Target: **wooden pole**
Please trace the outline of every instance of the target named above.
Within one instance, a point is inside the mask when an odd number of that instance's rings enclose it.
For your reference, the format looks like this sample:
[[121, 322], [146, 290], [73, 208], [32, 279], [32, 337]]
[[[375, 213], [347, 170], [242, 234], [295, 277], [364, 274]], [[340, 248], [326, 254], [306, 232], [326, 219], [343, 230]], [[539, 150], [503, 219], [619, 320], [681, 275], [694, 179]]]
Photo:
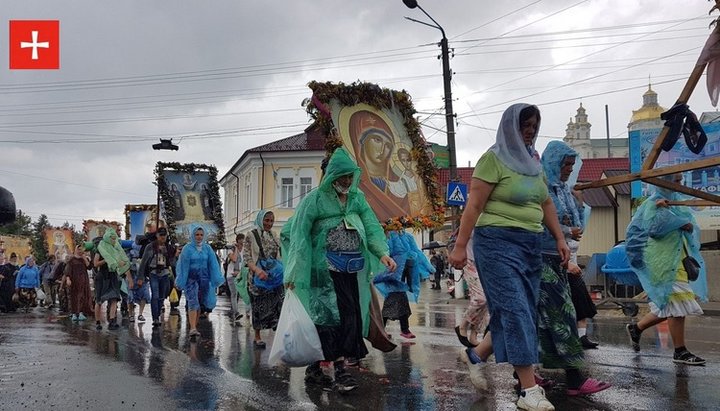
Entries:
[[[712, 157], [685, 163], [663, 167], [655, 169], [645, 170], [638, 172], [617, 176], [609, 177], [604, 179], [586, 183], [577, 184], [574, 188], [577, 190], [581, 190], [625, 183], [641, 179], [648, 179], [654, 177], [659, 177], [686, 171], [716, 166], [720, 166], [720, 157]], [[689, 189], [695, 191], [700, 191], [693, 189]]]

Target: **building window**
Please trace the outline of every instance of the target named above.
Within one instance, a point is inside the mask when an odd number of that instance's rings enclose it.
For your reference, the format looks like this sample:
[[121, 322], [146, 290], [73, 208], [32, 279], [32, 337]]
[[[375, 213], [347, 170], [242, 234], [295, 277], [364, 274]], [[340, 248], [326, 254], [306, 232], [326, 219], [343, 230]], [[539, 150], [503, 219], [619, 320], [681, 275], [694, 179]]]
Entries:
[[293, 187], [294, 183], [293, 178], [281, 178], [281, 207], [289, 208], [293, 208]]
[[312, 178], [310, 177], [301, 177], [300, 180], [300, 190], [299, 201], [301, 201], [312, 189]]

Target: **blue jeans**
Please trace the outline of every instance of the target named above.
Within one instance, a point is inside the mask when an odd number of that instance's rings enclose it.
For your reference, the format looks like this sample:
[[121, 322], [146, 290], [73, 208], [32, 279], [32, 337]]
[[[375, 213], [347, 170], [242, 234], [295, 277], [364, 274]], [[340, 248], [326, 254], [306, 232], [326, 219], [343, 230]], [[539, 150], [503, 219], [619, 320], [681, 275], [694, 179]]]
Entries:
[[150, 275], [150, 283], [152, 295], [151, 298], [151, 310], [153, 321], [159, 321], [161, 313], [161, 309], [164, 303], [164, 301], [169, 292], [170, 284], [169, 277], [168, 275], [162, 276]]

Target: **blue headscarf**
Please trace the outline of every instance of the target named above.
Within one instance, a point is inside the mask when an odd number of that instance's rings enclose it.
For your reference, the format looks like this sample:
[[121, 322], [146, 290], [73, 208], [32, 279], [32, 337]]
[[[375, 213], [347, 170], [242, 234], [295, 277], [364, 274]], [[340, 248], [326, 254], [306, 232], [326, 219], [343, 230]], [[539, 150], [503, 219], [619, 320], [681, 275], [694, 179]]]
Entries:
[[[565, 182], [561, 181], [560, 176], [560, 172], [566, 158], [569, 157], [578, 157], [578, 153], [570, 147], [564, 142], [555, 140], [550, 142], [543, 153], [541, 161], [543, 169], [547, 182], [549, 193], [555, 205], [560, 223], [572, 227], [584, 227], [584, 215], [580, 211], [576, 200], [572, 193], [572, 188]], [[569, 217], [571, 223], [567, 224], [563, 223], [564, 217]]]
[[271, 211], [266, 209], [261, 209], [258, 213], [255, 220], [255, 224], [261, 234], [263, 230], [264, 232], [263, 223], [264, 218], [268, 213], [272, 213], [275, 214]]

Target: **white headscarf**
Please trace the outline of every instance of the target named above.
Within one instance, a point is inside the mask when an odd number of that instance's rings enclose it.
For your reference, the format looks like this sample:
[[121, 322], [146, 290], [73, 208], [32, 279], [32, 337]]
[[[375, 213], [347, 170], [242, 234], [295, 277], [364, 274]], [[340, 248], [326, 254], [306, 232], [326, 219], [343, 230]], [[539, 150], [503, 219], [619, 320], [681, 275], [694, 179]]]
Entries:
[[496, 143], [488, 150], [493, 152], [505, 166], [518, 173], [525, 175], [534, 176], [539, 174], [542, 168], [539, 159], [535, 146], [540, 124], [539, 118], [536, 131], [531, 147], [526, 147], [522, 135], [520, 127], [520, 112], [531, 105], [523, 103], [519, 103], [510, 106], [503, 114], [502, 118], [497, 131]]

